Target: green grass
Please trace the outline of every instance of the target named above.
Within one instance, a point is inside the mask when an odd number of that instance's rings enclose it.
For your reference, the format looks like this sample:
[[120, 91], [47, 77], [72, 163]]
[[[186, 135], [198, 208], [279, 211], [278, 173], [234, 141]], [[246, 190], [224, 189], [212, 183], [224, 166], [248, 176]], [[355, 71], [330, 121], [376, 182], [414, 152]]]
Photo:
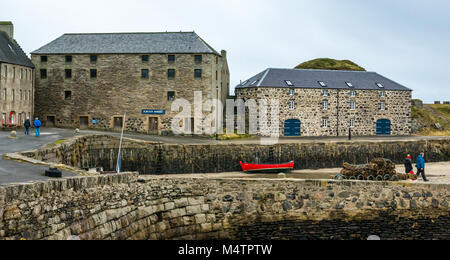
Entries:
[[[450, 136], [450, 105], [424, 105], [424, 109], [420, 109], [416, 107], [412, 107], [412, 118], [417, 120], [420, 124], [424, 126], [417, 134], [421, 135], [432, 136]], [[439, 123], [442, 127], [442, 131], [435, 128], [435, 123]], [[430, 107], [431, 111], [426, 109]]]
[[326, 58], [321, 58], [317, 59], [305, 62], [295, 67], [297, 69], [313, 69], [334, 70], [355, 71], [366, 71], [366, 70], [353, 62], [348, 60], [338, 60]]
[[226, 133], [226, 129], [223, 130], [224, 134], [218, 136], [218, 139], [221, 140], [229, 140], [246, 139], [253, 138], [253, 136], [248, 134], [237, 134], [237, 130], [234, 131], [234, 134], [228, 134]]

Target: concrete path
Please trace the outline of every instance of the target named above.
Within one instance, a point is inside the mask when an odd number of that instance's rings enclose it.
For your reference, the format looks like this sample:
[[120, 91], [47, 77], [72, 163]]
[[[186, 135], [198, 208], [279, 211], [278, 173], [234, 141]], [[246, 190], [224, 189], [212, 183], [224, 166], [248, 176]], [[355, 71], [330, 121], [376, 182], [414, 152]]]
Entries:
[[[26, 136], [20, 130], [17, 134], [17, 139], [9, 139], [10, 132], [6, 132], [0, 131], [0, 185], [10, 183], [20, 183], [33, 181], [51, 179], [42, 175], [47, 168], [45, 167], [3, 159], [2, 155], [5, 153], [10, 153], [36, 149], [46, 144], [55, 142], [55, 141], [66, 138], [73, 135], [73, 131], [54, 129], [42, 130], [41, 137], [37, 138], [34, 135]], [[63, 172], [63, 176], [74, 176], [74, 173]]]
[[[213, 179], [222, 178], [232, 178], [255, 179], [276, 179], [280, 178], [285, 179], [332, 179], [341, 172], [341, 168], [329, 168], [327, 169], [305, 170], [297, 170], [285, 175], [271, 174], [247, 174], [243, 172], [212, 173], [202, 174], [181, 174], [159, 175], [143, 175], [139, 177], [143, 179], [164, 178], [209, 178]], [[426, 172], [431, 184], [450, 184], [450, 162], [440, 162], [436, 163], [426, 163]], [[404, 165], [397, 165], [396, 168], [397, 172], [404, 172]], [[423, 183], [422, 177], [420, 179], [414, 182]]]

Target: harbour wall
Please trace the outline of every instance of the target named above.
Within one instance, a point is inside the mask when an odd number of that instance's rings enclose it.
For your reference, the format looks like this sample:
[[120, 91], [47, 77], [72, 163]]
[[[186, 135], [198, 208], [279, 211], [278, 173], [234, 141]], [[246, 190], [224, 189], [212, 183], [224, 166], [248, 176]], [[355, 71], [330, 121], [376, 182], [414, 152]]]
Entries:
[[20, 239], [35, 240], [73, 239], [90, 240], [151, 240], [174, 239], [188, 240], [225, 239], [299, 239], [365, 239], [372, 234], [385, 239], [450, 239], [450, 190], [448, 184], [430, 184], [399, 182], [376, 182], [356, 181], [256, 179], [173, 178], [152, 176], [140, 176], [136, 173], [119, 174], [69, 178], [24, 184], [0, 186], [0, 240]]

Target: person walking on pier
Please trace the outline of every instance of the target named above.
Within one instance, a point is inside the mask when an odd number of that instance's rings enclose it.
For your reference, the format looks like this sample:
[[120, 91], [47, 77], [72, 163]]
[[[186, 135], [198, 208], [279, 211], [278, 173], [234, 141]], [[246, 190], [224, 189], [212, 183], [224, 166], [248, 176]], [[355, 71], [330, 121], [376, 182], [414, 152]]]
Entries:
[[405, 166], [405, 173], [409, 175], [410, 176], [414, 176], [415, 178], [415, 175], [413, 169], [412, 162], [412, 158], [410, 154], [408, 154], [404, 164]]
[[25, 135], [29, 135], [29, 128], [31, 127], [31, 123], [29, 117], [27, 117], [24, 123], [25, 131]]
[[425, 171], [425, 165], [424, 152], [422, 152], [418, 157], [416, 161], [416, 166], [418, 171], [417, 174], [417, 178], [419, 178], [421, 174], [423, 179], [426, 182], [430, 181], [426, 178]]
[[41, 125], [42, 125], [40, 120], [37, 117], [34, 122], [33, 123], [33, 124], [35, 128], [35, 135], [36, 137], [40, 137], [40, 129]]

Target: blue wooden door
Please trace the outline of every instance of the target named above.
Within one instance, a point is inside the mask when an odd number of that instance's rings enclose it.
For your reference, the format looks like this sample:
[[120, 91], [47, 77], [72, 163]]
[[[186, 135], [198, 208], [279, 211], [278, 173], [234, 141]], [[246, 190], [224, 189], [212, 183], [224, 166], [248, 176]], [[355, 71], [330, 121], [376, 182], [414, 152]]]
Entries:
[[301, 123], [299, 120], [295, 119], [289, 119], [291, 120], [286, 120], [284, 126], [284, 134], [286, 137], [290, 137], [301, 136]]
[[391, 133], [391, 124], [390, 120], [385, 119], [381, 119], [377, 121], [376, 128], [376, 134], [379, 135], [390, 135]]

